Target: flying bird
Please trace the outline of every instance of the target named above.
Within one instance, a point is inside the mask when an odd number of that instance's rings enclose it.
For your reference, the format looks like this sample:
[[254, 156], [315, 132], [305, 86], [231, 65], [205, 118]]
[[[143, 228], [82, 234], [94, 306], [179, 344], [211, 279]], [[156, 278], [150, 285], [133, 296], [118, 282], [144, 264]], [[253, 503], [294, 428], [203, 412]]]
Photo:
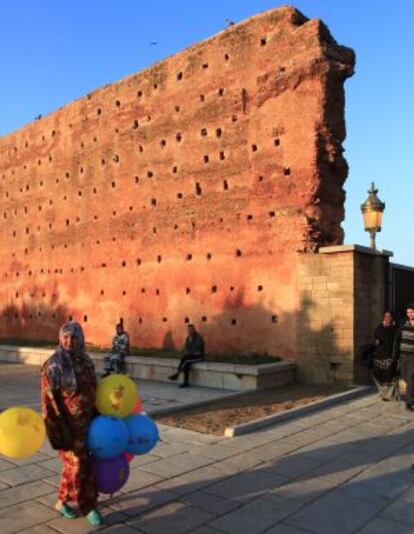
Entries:
[[151, 46], [157, 45], [158, 43], [158, 41], [152, 41], [148, 44]]

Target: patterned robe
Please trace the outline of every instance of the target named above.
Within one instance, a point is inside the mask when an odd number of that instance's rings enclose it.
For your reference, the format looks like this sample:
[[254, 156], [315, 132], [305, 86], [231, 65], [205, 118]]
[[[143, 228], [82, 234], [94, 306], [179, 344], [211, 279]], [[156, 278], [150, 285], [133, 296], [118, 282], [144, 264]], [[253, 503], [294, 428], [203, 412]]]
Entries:
[[[93, 362], [89, 358], [75, 357], [72, 362], [78, 386], [76, 391], [69, 391], [59, 390], [70, 426], [74, 440], [73, 451], [59, 451], [59, 456], [63, 463], [63, 469], [58, 496], [63, 503], [70, 502], [78, 502], [80, 511], [85, 515], [97, 507], [97, 493], [91, 457], [86, 446], [86, 440], [87, 430], [91, 420], [95, 414], [95, 394], [97, 385]], [[60, 412], [53, 395], [51, 384], [48, 374], [48, 360], [41, 369], [41, 393], [42, 413], [49, 433], [60, 432], [55, 418]]]

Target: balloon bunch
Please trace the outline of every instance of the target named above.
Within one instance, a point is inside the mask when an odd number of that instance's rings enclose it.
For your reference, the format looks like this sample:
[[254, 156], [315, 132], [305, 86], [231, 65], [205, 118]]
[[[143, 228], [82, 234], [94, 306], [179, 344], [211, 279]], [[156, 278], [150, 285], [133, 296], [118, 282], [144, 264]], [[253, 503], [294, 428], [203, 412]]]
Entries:
[[21, 406], [16, 406], [5, 410], [0, 415], [0, 454], [10, 458], [24, 459], [36, 453], [40, 448], [45, 440], [46, 432], [45, 425], [41, 416], [32, 409]]
[[122, 488], [129, 476], [129, 463], [135, 455], [141, 455], [147, 453], [155, 446], [159, 439], [159, 433], [156, 424], [146, 415], [141, 412], [141, 403], [135, 383], [125, 375], [114, 374], [102, 379], [98, 385], [96, 396], [96, 408], [100, 414], [92, 420], [88, 430], [87, 445], [93, 456], [95, 475], [97, 488], [100, 493], [111, 494]]

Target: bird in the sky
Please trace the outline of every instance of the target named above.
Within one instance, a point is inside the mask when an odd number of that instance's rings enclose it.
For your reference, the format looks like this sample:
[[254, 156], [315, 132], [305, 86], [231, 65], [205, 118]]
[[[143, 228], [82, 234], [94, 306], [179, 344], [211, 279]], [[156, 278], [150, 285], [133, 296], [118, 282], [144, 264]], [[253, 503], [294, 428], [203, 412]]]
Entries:
[[158, 41], [152, 41], [148, 44], [151, 46], [157, 45], [158, 43]]

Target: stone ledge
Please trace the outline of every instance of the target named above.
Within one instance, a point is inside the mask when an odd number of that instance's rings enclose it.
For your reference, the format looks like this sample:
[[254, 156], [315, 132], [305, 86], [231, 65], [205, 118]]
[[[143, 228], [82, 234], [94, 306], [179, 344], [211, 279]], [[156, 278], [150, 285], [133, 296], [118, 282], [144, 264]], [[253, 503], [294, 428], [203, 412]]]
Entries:
[[[249, 365], [231, 364], [206, 361], [192, 365], [191, 381], [194, 385], [234, 391], [251, 391], [269, 389], [289, 384], [295, 381], [296, 364], [292, 361], [284, 361], [253, 366]], [[179, 359], [172, 359], [141, 356], [131, 356], [126, 359], [127, 371], [132, 378], [164, 382], [168, 382], [168, 376], [175, 371], [179, 363]], [[8, 345], [0, 345], [0, 361], [38, 365], [42, 365], [52, 353], [52, 349], [45, 349], [26, 347], [19, 347]], [[103, 372], [104, 353], [87, 352], [94, 361], [98, 373]]]
[[333, 246], [322, 247], [319, 249], [319, 253], [324, 254], [350, 252], [352, 251], [376, 256], [384, 256], [389, 257], [393, 256], [393, 252], [386, 250], [373, 250], [372, 248], [354, 244], [345, 245]]

